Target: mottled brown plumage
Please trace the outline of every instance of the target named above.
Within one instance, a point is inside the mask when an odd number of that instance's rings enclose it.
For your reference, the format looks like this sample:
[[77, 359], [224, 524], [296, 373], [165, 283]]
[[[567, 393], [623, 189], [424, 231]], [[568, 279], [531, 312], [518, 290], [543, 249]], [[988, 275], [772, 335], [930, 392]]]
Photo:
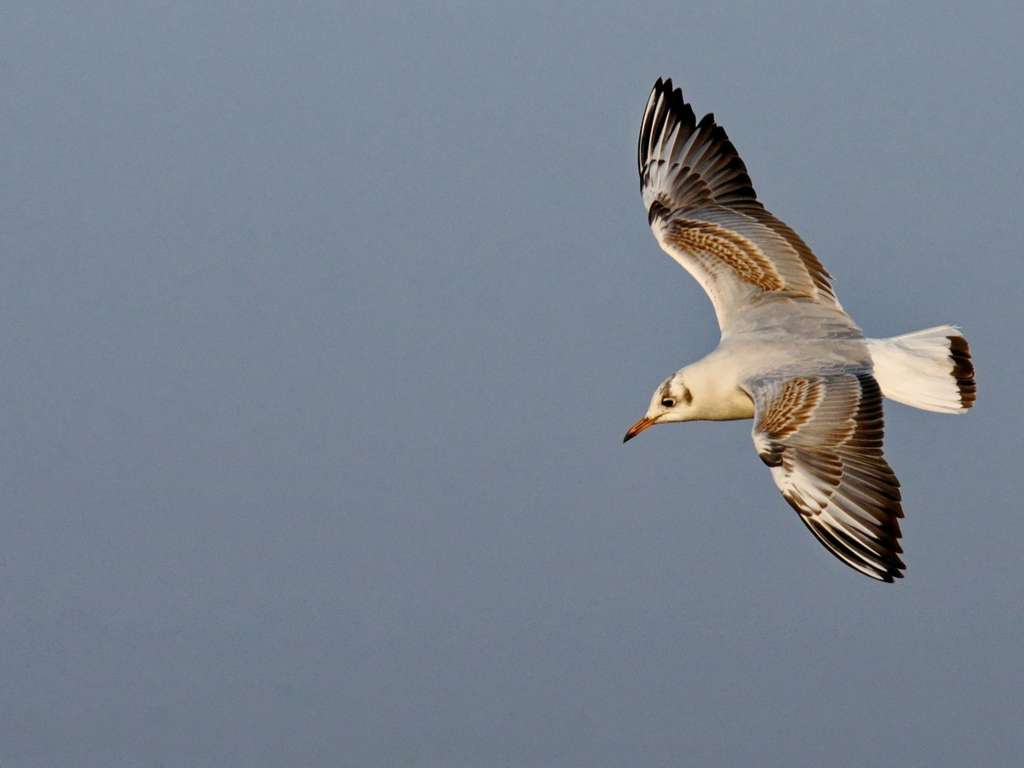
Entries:
[[902, 576], [899, 518], [903, 516], [899, 483], [882, 454], [883, 433], [882, 394], [870, 374], [841, 373], [812, 379], [800, 378], [755, 383], [751, 387], [756, 406], [754, 440], [763, 461], [768, 465], [786, 501], [798, 512], [803, 522], [836, 557], [864, 574], [887, 582]]

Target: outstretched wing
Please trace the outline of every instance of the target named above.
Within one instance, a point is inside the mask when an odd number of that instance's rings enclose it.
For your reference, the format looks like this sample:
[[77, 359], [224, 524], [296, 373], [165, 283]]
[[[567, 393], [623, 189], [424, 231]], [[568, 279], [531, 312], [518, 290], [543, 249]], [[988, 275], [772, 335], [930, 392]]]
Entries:
[[708, 294], [714, 306], [720, 327], [725, 330], [734, 314], [759, 294], [777, 293], [800, 297], [839, 307], [831, 283], [831, 277], [806, 244], [792, 229], [768, 212], [757, 199], [744, 164], [722, 127], [715, 125], [713, 113], [698, 121], [679, 89], [673, 90], [672, 81], [659, 79], [652, 89], [644, 114], [638, 144], [638, 165], [643, 199], [653, 233], [663, 249], [693, 275]]
[[881, 390], [872, 375], [867, 370], [789, 378], [770, 378], [754, 382], [747, 388], [755, 403], [753, 439], [758, 455], [770, 469], [775, 483], [808, 528], [836, 556], [851, 567], [872, 578], [888, 582], [902, 577], [899, 517], [903, 517], [898, 481], [883, 455], [883, 419]]

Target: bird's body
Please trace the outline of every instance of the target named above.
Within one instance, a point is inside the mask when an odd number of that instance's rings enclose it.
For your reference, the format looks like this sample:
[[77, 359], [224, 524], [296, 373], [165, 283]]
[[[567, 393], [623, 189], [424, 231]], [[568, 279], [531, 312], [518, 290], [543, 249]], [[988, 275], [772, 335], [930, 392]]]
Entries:
[[902, 576], [899, 519], [903, 515], [899, 485], [882, 452], [882, 396], [925, 409], [950, 413], [963, 412], [974, 403], [975, 387], [969, 349], [958, 328], [942, 326], [890, 339], [867, 339], [838, 302], [827, 271], [795, 232], [765, 209], [757, 199], [741, 158], [711, 114], [698, 122], [679, 90], [659, 78], [645, 108], [638, 146], [638, 167], [648, 220], [659, 245], [697, 279], [711, 299], [722, 333], [719, 346], [707, 356], [670, 376], [655, 390], [647, 414], [627, 432], [626, 441], [655, 424], [696, 420], [754, 419], [753, 442], [784, 497], [819, 540], [842, 561], [869, 577], [888, 582]]

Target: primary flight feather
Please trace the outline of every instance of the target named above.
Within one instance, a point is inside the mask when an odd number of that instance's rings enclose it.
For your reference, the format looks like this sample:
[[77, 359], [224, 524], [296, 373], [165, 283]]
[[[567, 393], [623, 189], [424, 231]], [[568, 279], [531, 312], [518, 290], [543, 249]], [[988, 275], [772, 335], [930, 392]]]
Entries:
[[711, 113], [699, 121], [671, 80], [657, 80], [644, 111], [638, 143], [638, 168], [649, 224], [660, 246], [695, 278], [710, 297], [721, 331], [721, 342], [711, 354], [671, 375], [656, 389], [646, 414], [627, 431], [624, 442], [656, 424], [697, 420], [754, 419], [752, 442], [786, 500], [821, 543], [845, 564], [874, 579], [890, 582], [903, 576], [899, 520], [903, 515], [899, 483], [883, 454], [883, 397], [941, 413], [964, 413], [975, 401], [974, 373], [967, 341], [956, 327], [942, 326], [887, 339], [868, 339], [840, 305], [826, 269], [798, 234], [764, 208], [757, 198], [743, 161]]

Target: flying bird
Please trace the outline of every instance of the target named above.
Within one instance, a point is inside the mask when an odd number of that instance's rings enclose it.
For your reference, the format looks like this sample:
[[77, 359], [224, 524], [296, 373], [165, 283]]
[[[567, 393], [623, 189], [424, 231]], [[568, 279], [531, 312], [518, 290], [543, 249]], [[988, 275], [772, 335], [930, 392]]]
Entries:
[[899, 482], [883, 454], [883, 398], [938, 413], [963, 413], [975, 403], [976, 387], [968, 342], [957, 327], [946, 325], [885, 339], [868, 339], [839, 303], [828, 271], [798, 234], [759, 202], [742, 159], [711, 113], [699, 120], [670, 79], [657, 79], [644, 111], [638, 143], [638, 168], [649, 224], [660, 247], [695, 278], [710, 297], [721, 332], [720, 345], [704, 358], [675, 372], [656, 388], [646, 414], [626, 432], [625, 443], [653, 425], [696, 420], [753, 419], [753, 445], [785, 499], [816, 538], [842, 562], [872, 579], [889, 582], [904, 575], [899, 519], [903, 517]]

